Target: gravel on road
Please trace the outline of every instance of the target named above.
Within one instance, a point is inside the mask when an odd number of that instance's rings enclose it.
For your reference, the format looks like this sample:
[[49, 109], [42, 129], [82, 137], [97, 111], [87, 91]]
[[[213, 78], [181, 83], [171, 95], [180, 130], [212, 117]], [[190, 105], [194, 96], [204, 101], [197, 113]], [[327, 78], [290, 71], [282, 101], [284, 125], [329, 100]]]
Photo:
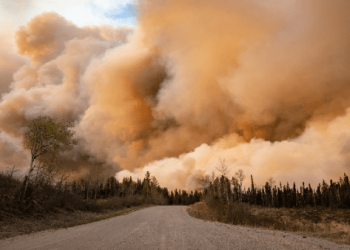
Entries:
[[39, 250], [78, 249], [84, 250], [93, 249], [151, 249], [172, 249], [176, 250], [183, 249], [235, 249], [239, 250], [288, 249], [306, 250], [319, 249], [328, 249], [332, 250], [345, 249], [350, 249], [350, 247], [319, 239], [275, 231], [263, 230], [230, 225], [214, 222], [207, 222], [189, 216], [185, 206], [159, 206], [143, 209], [129, 214], [66, 229], [51, 230], [24, 236], [18, 236], [0, 241], [0, 250], [41, 249]]

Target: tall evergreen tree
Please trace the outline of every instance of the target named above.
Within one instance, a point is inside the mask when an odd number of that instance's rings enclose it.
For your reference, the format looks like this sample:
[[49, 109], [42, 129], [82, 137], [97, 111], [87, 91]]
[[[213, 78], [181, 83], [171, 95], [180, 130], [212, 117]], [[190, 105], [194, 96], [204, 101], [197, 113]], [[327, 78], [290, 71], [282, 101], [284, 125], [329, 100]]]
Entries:
[[256, 204], [256, 192], [253, 179], [253, 177], [251, 174], [251, 198], [250, 203], [252, 204]]

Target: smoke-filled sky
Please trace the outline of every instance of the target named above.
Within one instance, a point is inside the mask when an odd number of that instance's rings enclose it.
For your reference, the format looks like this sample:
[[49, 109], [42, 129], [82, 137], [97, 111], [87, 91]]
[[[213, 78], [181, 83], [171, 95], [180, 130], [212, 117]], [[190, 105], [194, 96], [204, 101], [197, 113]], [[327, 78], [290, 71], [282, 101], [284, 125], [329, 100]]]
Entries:
[[[248, 177], [251, 173], [259, 186], [271, 177], [282, 182], [310, 183], [314, 186], [323, 179], [337, 179], [350, 169], [350, 30], [349, 1], [304, 1], [172, 0], [107, 1], [103, 4], [93, 1], [75, 1], [76, 5], [47, 3], [37, 0], [17, 2], [2, 0], [1, 20], [9, 30], [1, 31], [0, 78], [2, 98], [0, 105], [0, 167], [4, 168], [14, 165], [25, 170], [29, 162], [28, 153], [22, 150], [21, 142], [27, 122], [40, 115], [73, 119], [79, 145], [70, 153], [63, 155], [65, 166], [79, 174], [86, 173], [94, 166], [121, 179], [126, 176], [142, 178], [147, 170], [158, 178], [160, 185], [170, 188], [192, 189], [198, 187], [197, 178], [216, 170], [220, 159], [225, 159], [231, 176], [240, 168]], [[70, 15], [74, 9], [84, 10], [84, 6], [91, 11], [83, 11], [84, 15]]]

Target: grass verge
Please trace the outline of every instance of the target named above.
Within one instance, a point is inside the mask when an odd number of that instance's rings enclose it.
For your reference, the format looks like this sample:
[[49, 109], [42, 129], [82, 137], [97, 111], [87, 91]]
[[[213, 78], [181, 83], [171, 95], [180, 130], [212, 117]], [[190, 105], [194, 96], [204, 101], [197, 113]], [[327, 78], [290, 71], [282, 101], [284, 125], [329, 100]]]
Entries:
[[73, 211], [58, 210], [60, 211], [44, 214], [33, 214], [30, 216], [21, 216], [8, 214], [8, 215], [0, 220], [0, 239], [3, 239], [11, 237], [33, 233], [45, 230], [54, 229], [66, 228], [94, 222], [126, 214], [145, 208], [152, 206], [153, 205], [142, 205], [128, 208], [124, 208], [117, 210], [106, 210], [98, 213], [94, 212], [86, 211]]
[[190, 216], [201, 219], [211, 221], [216, 221], [231, 224], [245, 226], [253, 228], [268, 229], [294, 233], [309, 237], [321, 238], [341, 244], [350, 245], [350, 210], [346, 209], [331, 210], [330, 208], [313, 208], [309, 207], [301, 208], [269, 208], [235, 203], [228, 208], [208, 206], [206, 202], [200, 202], [192, 205], [188, 211]]

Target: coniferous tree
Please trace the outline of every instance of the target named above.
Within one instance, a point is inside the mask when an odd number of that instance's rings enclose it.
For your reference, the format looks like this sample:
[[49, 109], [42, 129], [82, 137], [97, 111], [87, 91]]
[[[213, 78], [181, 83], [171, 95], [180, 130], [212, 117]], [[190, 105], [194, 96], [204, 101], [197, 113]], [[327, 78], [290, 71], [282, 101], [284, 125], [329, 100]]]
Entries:
[[150, 173], [148, 170], [145, 175], [145, 177], [143, 183], [143, 195], [148, 198], [150, 194], [150, 189], [151, 185], [150, 180]]
[[329, 207], [330, 203], [329, 190], [329, 188], [325, 181], [323, 179], [322, 186], [322, 196], [321, 201], [322, 199], [322, 205], [325, 207]]
[[283, 205], [283, 198], [282, 195], [283, 197], [282, 190], [279, 188], [278, 188], [277, 193], [278, 207], [282, 207]]
[[296, 190], [297, 192], [295, 183], [294, 181], [293, 186], [291, 197], [291, 205], [292, 207], [296, 207], [297, 206], [296, 201]]
[[256, 191], [254, 185], [253, 177], [251, 174], [251, 198], [250, 203], [252, 204], [256, 204]]
[[163, 197], [167, 200], [169, 200], [169, 193], [167, 188], [165, 186], [162, 191]]
[[232, 197], [234, 201], [238, 201], [239, 199], [239, 183], [238, 179], [237, 179], [234, 177], [233, 176], [231, 182], [233, 186], [233, 197]]
[[277, 190], [276, 185], [273, 189], [273, 206], [277, 208], [278, 207], [279, 207], [278, 203]]
[[285, 207], [286, 207], [286, 197], [287, 199], [286, 194], [286, 187], [284, 184], [282, 191], [282, 205], [280, 206]]
[[199, 194], [197, 190], [195, 190], [194, 194], [195, 202], [199, 202], [201, 199], [201, 197], [200, 192]]
[[143, 191], [143, 187], [142, 182], [140, 179], [137, 179], [136, 188], [136, 192], [135, 190], [136, 194], [142, 195]]
[[175, 205], [179, 205], [180, 202], [179, 193], [177, 189], [175, 189], [174, 196], [174, 203]]
[[307, 204], [313, 207], [315, 206], [315, 202], [314, 193], [312, 188], [310, 184], [308, 186], [308, 199]]
[[344, 178], [341, 183], [340, 190], [340, 195], [342, 202], [342, 206], [345, 207], [350, 208], [350, 185], [348, 176], [344, 173]]
[[175, 203], [175, 196], [173, 191], [172, 190], [169, 198], [169, 203], [170, 205], [174, 205]]
[[319, 186], [317, 188], [315, 196], [315, 205], [317, 206], [321, 206], [322, 204], [322, 197], [321, 188], [321, 184], [319, 184]]
[[271, 188], [269, 182], [266, 182], [265, 187], [265, 206], [271, 207], [272, 205], [272, 193]]

